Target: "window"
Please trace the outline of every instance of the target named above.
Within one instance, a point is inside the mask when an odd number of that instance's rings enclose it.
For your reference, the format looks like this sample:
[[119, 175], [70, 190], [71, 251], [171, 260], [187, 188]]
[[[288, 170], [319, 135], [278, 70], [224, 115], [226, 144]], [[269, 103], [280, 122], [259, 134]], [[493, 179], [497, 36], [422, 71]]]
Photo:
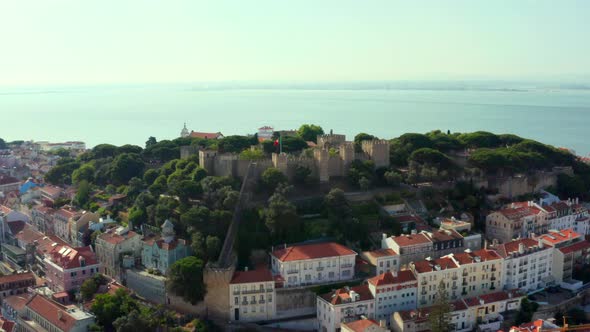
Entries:
[[239, 300], [238, 297], [234, 297], [234, 305], [238, 305]]

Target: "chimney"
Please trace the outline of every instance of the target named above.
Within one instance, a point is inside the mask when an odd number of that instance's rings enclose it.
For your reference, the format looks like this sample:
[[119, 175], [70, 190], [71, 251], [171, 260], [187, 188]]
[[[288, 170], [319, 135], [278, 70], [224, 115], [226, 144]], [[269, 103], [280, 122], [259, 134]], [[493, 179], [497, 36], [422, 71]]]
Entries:
[[487, 250], [488, 242], [486, 238], [484, 241], [484, 250]]
[[415, 229], [411, 230], [411, 234], [414, 235], [418, 234], [417, 233], [417, 231], [418, 230]]
[[518, 250], [519, 254], [524, 254], [525, 252], [525, 244], [523, 243], [519, 243]]
[[386, 239], [387, 238], [387, 234], [383, 233], [382, 234], [382, 239]]
[[58, 320], [59, 320], [61, 321], [63, 317], [63, 312], [60, 310], [58, 310]]
[[530, 236], [530, 238], [534, 239], [535, 237], [535, 233], [531, 233]]
[[379, 320], [379, 326], [382, 328], [386, 328], [386, 321], [384, 320]]
[[248, 266], [245, 266], [244, 271], [248, 271]]
[[394, 277], [397, 277], [398, 276], [398, 272], [395, 270], [391, 272]]
[[538, 240], [538, 247], [542, 249], [544, 244], [543, 243], [542, 239], [539, 237]]

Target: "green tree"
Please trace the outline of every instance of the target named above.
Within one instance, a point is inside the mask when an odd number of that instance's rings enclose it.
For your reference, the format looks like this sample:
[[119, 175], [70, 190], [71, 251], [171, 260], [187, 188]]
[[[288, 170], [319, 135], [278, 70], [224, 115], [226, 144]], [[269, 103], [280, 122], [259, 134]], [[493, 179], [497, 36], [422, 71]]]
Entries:
[[273, 167], [269, 167], [263, 172], [261, 176], [261, 183], [266, 190], [273, 192], [279, 184], [287, 182], [287, 177], [278, 169]]
[[116, 154], [118, 149], [116, 146], [109, 144], [100, 144], [96, 146], [91, 150], [92, 159], [96, 159], [114, 157]]
[[324, 132], [321, 126], [319, 126], [311, 124], [303, 124], [305, 125], [301, 125], [297, 132], [298, 136], [302, 138], [305, 141], [311, 141], [317, 143], [317, 136], [320, 135], [324, 134]]
[[192, 332], [209, 332], [209, 329], [206, 323], [202, 320], [198, 319], [194, 319], [191, 323], [193, 329]]
[[149, 321], [136, 310], [133, 310], [127, 314], [116, 319], [113, 324], [117, 332], [129, 332], [144, 331], [148, 331], [152, 330], [150, 327]]
[[220, 239], [216, 236], [207, 236], [206, 241], [206, 247], [208, 260], [215, 260], [217, 259], [220, 252], [222, 243], [221, 243]]
[[535, 302], [529, 301], [528, 298], [524, 298], [521, 302], [521, 306], [519, 311], [516, 316], [514, 324], [515, 325], [517, 326], [531, 321], [534, 313], [538, 308], [540, 306]]
[[143, 179], [145, 183], [147, 186], [151, 186], [159, 175], [159, 172], [155, 169], [148, 169], [144, 174]]
[[167, 286], [168, 290], [194, 305], [199, 301], [202, 300], [205, 294], [205, 286], [203, 282], [203, 261], [194, 256], [189, 256], [175, 262], [169, 269], [168, 274]]
[[395, 187], [399, 186], [402, 180], [402, 175], [394, 171], [388, 171], [384, 173], [384, 177], [388, 185]]
[[113, 161], [111, 165], [110, 171], [111, 179], [115, 184], [121, 184], [128, 183], [131, 178], [136, 177], [142, 178], [145, 165], [139, 154], [131, 153], [124, 153], [117, 156]]
[[265, 158], [265, 155], [263, 151], [259, 149], [248, 149], [246, 150], [245, 150], [240, 153], [240, 157], [241, 159], [254, 161], [261, 160]]
[[2, 149], [6, 149], [8, 148], [5, 140], [1, 138], [0, 139], [0, 150]]
[[155, 137], [151, 136], [150, 136], [146, 142], [145, 144], [146, 148], [146, 149], [157, 144], [157, 141]]
[[446, 285], [444, 280], [441, 280], [439, 283], [434, 305], [431, 308], [428, 318], [430, 330], [433, 332], [447, 332], [453, 330], [450, 324], [451, 322], [451, 318], [450, 314], [452, 311], [451, 303], [450, 305], [448, 298], [448, 293], [446, 289]]
[[78, 184], [79, 182], [84, 180], [88, 182], [94, 182], [96, 169], [95, 169], [93, 165], [89, 164], [84, 164], [79, 168], [73, 171], [72, 176], [72, 181], [74, 184]]
[[98, 286], [94, 278], [87, 278], [83, 283], [80, 288], [80, 291], [82, 298], [86, 301], [90, 300], [95, 294], [98, 289]]
[[81, 208], [86, 208], [87, 205], [90, 199], [91, 186], [90, 185], [87, 180], [82, 180], [78, 185], [76, 194], [74, 199], [75, 205]]
[[207, 255], [205, 248], [205, 239], [202, 233], [198, 231], [192, 234], [191, 239], [191, 248], [196, 256], [199, 258], [204, 259], [208, 256]]
[[291, 203], [280, 193], [275, 193], [269, 198], [267, 207], [262, 212], [263, 219], [273, 238], [276, 243], [287, 241], [297, 238], [299, 234], [301, 225], [296, 211], [296, 207]]
[[109, 294], [100, 294], [96, 296], [92, 305], [91, 308], [92, 313], [96, 316], [97, 322], [107, 330], [111, 330], [114, 328], [112, 324], [117, 318], [129, 314], [132, 310], [137, 310], [138, 306], [137, 302], [129, 296], [129, 294], [123, 289], [118, 289], [113, 295]]
[[312, 171], [307, 167], [300, 165], [296, 167], [293, 178], [293, 181], [298, 184], [306, 184], [308, 181], [311, 175]]

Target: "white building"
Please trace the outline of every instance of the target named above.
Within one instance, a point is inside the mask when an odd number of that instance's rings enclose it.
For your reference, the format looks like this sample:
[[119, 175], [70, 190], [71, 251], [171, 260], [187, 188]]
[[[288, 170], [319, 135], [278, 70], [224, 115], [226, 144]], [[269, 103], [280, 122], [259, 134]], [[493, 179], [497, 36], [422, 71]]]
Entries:
[[546, 287], [550, 283], [554, 281], [552, 273], [553, 257], [554, 248], [544, 244], [541, 240], [526, 238], [490, 247], [494, 250], [503, 258], [503, 272], [504, 287], [507, 289], [514, 289], [518, 288], [526, 292], [529, 292]]
[[428, 259], [411, 264], [410, 268], [414, 273], [418, 281], [418, 307], [430, 306], [435, 303], [438, 288], [441, 281], [444, 282], [451, 301], [463, 298], [468, 296], [478, 295], [501, 290], [503, 286], [502, 277], [502, 257], [493, 250], [482, 249], [477, 251], [466, 250], [464, 253], [450, 254], [437, 259]]
[[284, 287], [294, 287], [349, 280], [353, 278], [354, 274], [356, 252], [342, 245], [333, 242], [325, 243], [308, 244], [296, 245], [272, 251], [271, 256], [272, 275], [278, 275], [282, 279]]
[[273, 139], [272, 138], [274, 133], [274, 128], [270, 126], [263, 126], [258, 129], [257, 137], [260, 142]]
[[389, 332], [385, 325], [385, 322], [381, 321], [378, 322], [372, 319], [362, 319], [350, 322], [341, 324], [341, 332]]
[[396, 311], [407, 310], [414, 309], [417, 305], [416, 301], [418, 290], [418, 284], [416, 278], [410, 270], [406, 270], [398, 272], [387, 272], [378, 276], [368, 279], [368, 286], [375, 299], [375, 318], [380, 321], [384, 320], [389, 324], [392, 313]]
[[273, 277], [269, 269], [260, 269], [249, 271], [235, 271], [229, 286], [230, 310], [229, 315], [229, 319], [233, 321], [263, 321], [273, 319], [276, 314], [276, 302], [275, 285]]
[[392, 249], [386, 248], [388, 249], [380, 249], [372, 251], [366, 251], [361, 253], [360, 256], [363, 260], [370, 264], [372, 268], [372, 271], [375, 276], [380, 275], [386, 272], [390, 272], [399, 271], [400, 267], [399, 259], [399, 255]]
[[374, 318], [375, 314], [375, 300], [367, 284], [354, 287], [345, 287], [326, 294], [317, 296], [317, 309], [318, 331], [327, 332], [333, 332], [340, 331], [341, 324], [358, 320], [362, 318]]
[[[453, 310], [450, 314], [450, 322], [452, 326], [452, 331], [462, 332], [473, 331], [499, 331], [504, 320], [502, 313], [509, 311], [515, 311], [520, 309], [521, 300], [525, 297], [517, 290], [511, 290], [509, 291], [501, 291], [468, 298], [451, 302]], [[396, 312], [392, 315], [391, 325], [392, 331], [399, 332], [413, 332], [426, 331], [430, 330], [429, 314], [432, 309], [432, 306], [404, 311]]]

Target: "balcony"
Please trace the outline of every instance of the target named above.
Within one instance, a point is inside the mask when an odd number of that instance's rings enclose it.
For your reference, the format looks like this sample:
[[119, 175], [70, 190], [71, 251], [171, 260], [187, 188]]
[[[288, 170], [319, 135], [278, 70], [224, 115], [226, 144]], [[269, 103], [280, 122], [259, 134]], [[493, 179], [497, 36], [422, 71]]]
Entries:
[[482, 318], [480, 316], [477, 320], [478, 328], [479, 331], [497, 331], [501, 329], [502, 324], [504, 320], [503, 316], [500, 314], [495, 314], [493, 315], [487, 315]]
[[496, 280], [496, 277], [492, 275], [490, 279], [491, 280], [493, 281]]
[[261, 300], [260, 299], [258, 303], [263, 304], [266, 302], [264, 301], [266, 300], [262, 299]]
[[264, 292], [264, 289], [255, 289], [253, 290], [244, 290], [243, 289], [242, 294], [254, 294]]
[[462, 284], [463, 286], [467, 286], [468, 284], [467, 280], [463, 280]]
[[452, 278], [452, 280], [457, 280], [458, 278], [458, 276], [457, 275], [453, 275]]
[[317, 266], [316, 271], [322, 271], [326, 268], [322, 267], [318, 267]]
[[453, 284], [451, 288], [453, 289], [457, 289], [459, 287], [455, 284]]
[[249, 302], [247, 301], [243, 301], [242, 300], [241, 305], [248, 305]]
[[273, 292], [273, 289], [266, 289], [267, 294], [268, 293]]
[[427, 281], [426, 280], [422, 280], [421, 283], [421, 285], [427, 285]]
[[300, 272], [297, 270], [287, 270], [287, 272], [285, 273], [290, 274], [296, 274]]
[[421, 295], [426, 295], [427, 293], [427, 292], [424, 288], [421, 293]]
[[339, 267], [344, 268], [350, 268], [354, 265], [351, 263], [347, 263], [349, 264], [343, 264]]
[[492, 272], [496, 272], [497, 270], [497, 268], [496, 267], [492, 267], [491, 270]]
[[465, 276], [463, 277], [468, 276], [468, 271], [466, 270], [464, 270], [462, 274], [462, 276]]

